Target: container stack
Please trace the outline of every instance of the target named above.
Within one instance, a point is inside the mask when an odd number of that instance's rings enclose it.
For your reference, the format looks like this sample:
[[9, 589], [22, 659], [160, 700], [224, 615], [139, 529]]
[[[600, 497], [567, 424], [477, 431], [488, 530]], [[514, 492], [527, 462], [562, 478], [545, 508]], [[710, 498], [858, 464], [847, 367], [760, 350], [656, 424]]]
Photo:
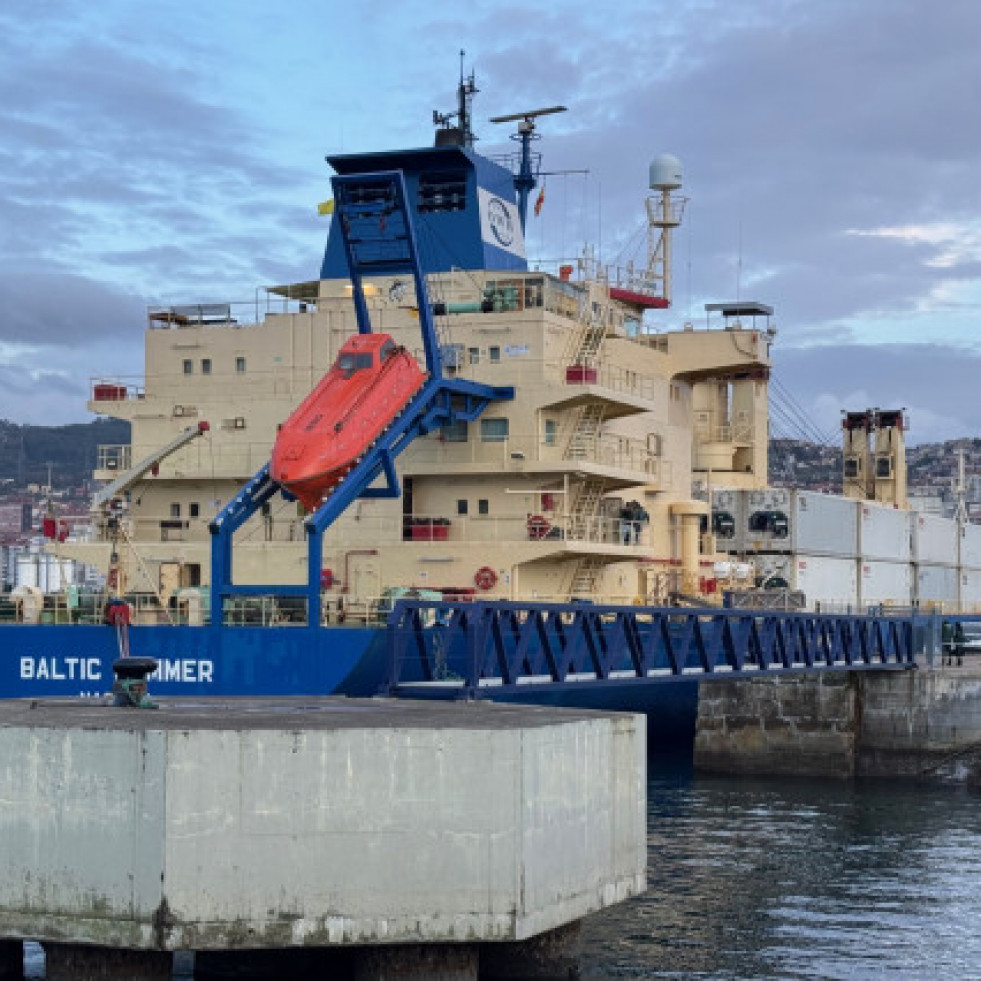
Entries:
[[957, 522], [930, 514], [913, 514], [912, 519], [912, 559], [915, 569], [915, 597], [921, 605], [943, 604], [952, 605], [958, 603], [958, 572], [959, 540]]
[[[712, 523], [718, 550], [754, 565], [756, 585], [763, 588], [787, 588], [805, 592], [808, 607], [829, 610], [863, 610], [871, 606], [904, 607], [916, 604], [927, 607], [941, 604], [947, 609], [981, 610], [981, 525], [966, 524], [962, 529], [955, 520], [898, 509], [889, 505], [809, 491], [774, 488], [712, 490]], [[730, 529], [725, 536], [717, 532], [723, 525]]]

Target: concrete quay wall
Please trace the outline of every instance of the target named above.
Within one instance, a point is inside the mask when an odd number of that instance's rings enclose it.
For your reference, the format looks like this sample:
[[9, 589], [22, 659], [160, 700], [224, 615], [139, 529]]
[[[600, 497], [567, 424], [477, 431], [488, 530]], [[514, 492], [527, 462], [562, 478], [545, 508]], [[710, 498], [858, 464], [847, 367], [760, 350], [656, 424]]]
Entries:
[[584, 915], [644, 891], [646, 870], [645, 718], [641, 716], [482, 704], [429, 704], [310, 699], [267, 702], [164, 703], [158, 712], [118, 709], [81, 702], [0, 704], [0, 938], [151, 951], [218, 951], [346, 945], [445, 944], [520, 941], [572, 924]]
[[702, 771], [754, 774], [796, 774], [847, 778], [855, 776], [907, 777], [981, 782], [981, 666], [937, 666], [909, 671], [811, 673], [734, 682], [701, 682], [695, 745], [695, 766]]

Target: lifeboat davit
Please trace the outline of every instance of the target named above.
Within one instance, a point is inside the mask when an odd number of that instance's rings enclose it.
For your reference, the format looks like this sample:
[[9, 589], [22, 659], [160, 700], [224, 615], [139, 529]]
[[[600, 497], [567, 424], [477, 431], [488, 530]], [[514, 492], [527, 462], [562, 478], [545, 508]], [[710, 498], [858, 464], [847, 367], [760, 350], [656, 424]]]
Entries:
[[271, 457], [271, 476], [311, 511], [316, 510], [328, 494], [399, 414], [428, 377], [410, 354], [385, 334], [358, 334], [345, 341], [333, 366], [279, 429]]

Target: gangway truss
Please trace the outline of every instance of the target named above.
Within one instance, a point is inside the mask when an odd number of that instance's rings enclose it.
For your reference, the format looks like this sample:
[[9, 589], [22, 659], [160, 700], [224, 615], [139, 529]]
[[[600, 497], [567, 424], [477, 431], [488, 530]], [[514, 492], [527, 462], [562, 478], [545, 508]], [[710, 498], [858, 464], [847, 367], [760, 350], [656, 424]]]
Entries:
[[[318, 626], [321, 612], [321, 573], [324, 531], [358, 498], [398, 497], [400, 490], [394, 460], [416, 439], [436, 429], [460, 421], [473, 422], [491, 402], [514, 399], [514, 387], [485, 385], [461, 379], [443, 377], [442, 359], [402, 171], [367, 173], [332, 177], [336, 216], [349, 268], [359, 334], [372, 333], [371, 316], [365, 299], [364, 280], [366, 276], [409, 275], [413, 278], [428, 379], [388, 427], [304, 523], [308, 543], [307, 582], [303, 585], [250, 585], [233, 583], [233, 541], [235, 532], [277, 494], [291, 497], [271, 476], [269, 464], [264, 465], [211, 522], [212, 548], [211, 623], [221, 627], [225, 600], [234, 596], [290, 596], [306, 598], [308, 626]], [[384, 478], [380, 486], [371, 486], [380, 478]]]
[[690, 610], [628, 606], [604, 606], [496, 601], [459, 602], [399, 599], [387, 618], [388, 668], [380, 694], [429, 698], [468, 699], [510, 696], [535, 686], [568, 686], [608, 682], [659, 683], [708, 679], [731, 680], [820, 671], [910, 670], [929, 649], [930, 618], [824, 614], [777, 611]]

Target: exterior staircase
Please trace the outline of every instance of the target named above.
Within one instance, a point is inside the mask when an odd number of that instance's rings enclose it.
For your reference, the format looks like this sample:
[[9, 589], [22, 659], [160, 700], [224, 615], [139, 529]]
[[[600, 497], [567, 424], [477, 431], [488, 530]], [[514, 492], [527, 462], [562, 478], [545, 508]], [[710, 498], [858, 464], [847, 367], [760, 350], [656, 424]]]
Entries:
[[595, 533], [595, 521], [605, 489], [605, 481], [601, 478], [586, 478], [570, 512], [566, 536], [568, 540], [588, 540], [591, 529]]
[[590, 402], [581, 408], [569, 438], [565, 452], [565, 459], [572, 460], [585, 459], [595, 455], [595, 446], [602, 427], [604, 411], [604, 406], [598, 402]]
[[595, 592], [595, 588], [604, 564], [600, 557], [588, 556], [579, 561], [574, 572], [570, 588], [570, 598], [591, 596]]

